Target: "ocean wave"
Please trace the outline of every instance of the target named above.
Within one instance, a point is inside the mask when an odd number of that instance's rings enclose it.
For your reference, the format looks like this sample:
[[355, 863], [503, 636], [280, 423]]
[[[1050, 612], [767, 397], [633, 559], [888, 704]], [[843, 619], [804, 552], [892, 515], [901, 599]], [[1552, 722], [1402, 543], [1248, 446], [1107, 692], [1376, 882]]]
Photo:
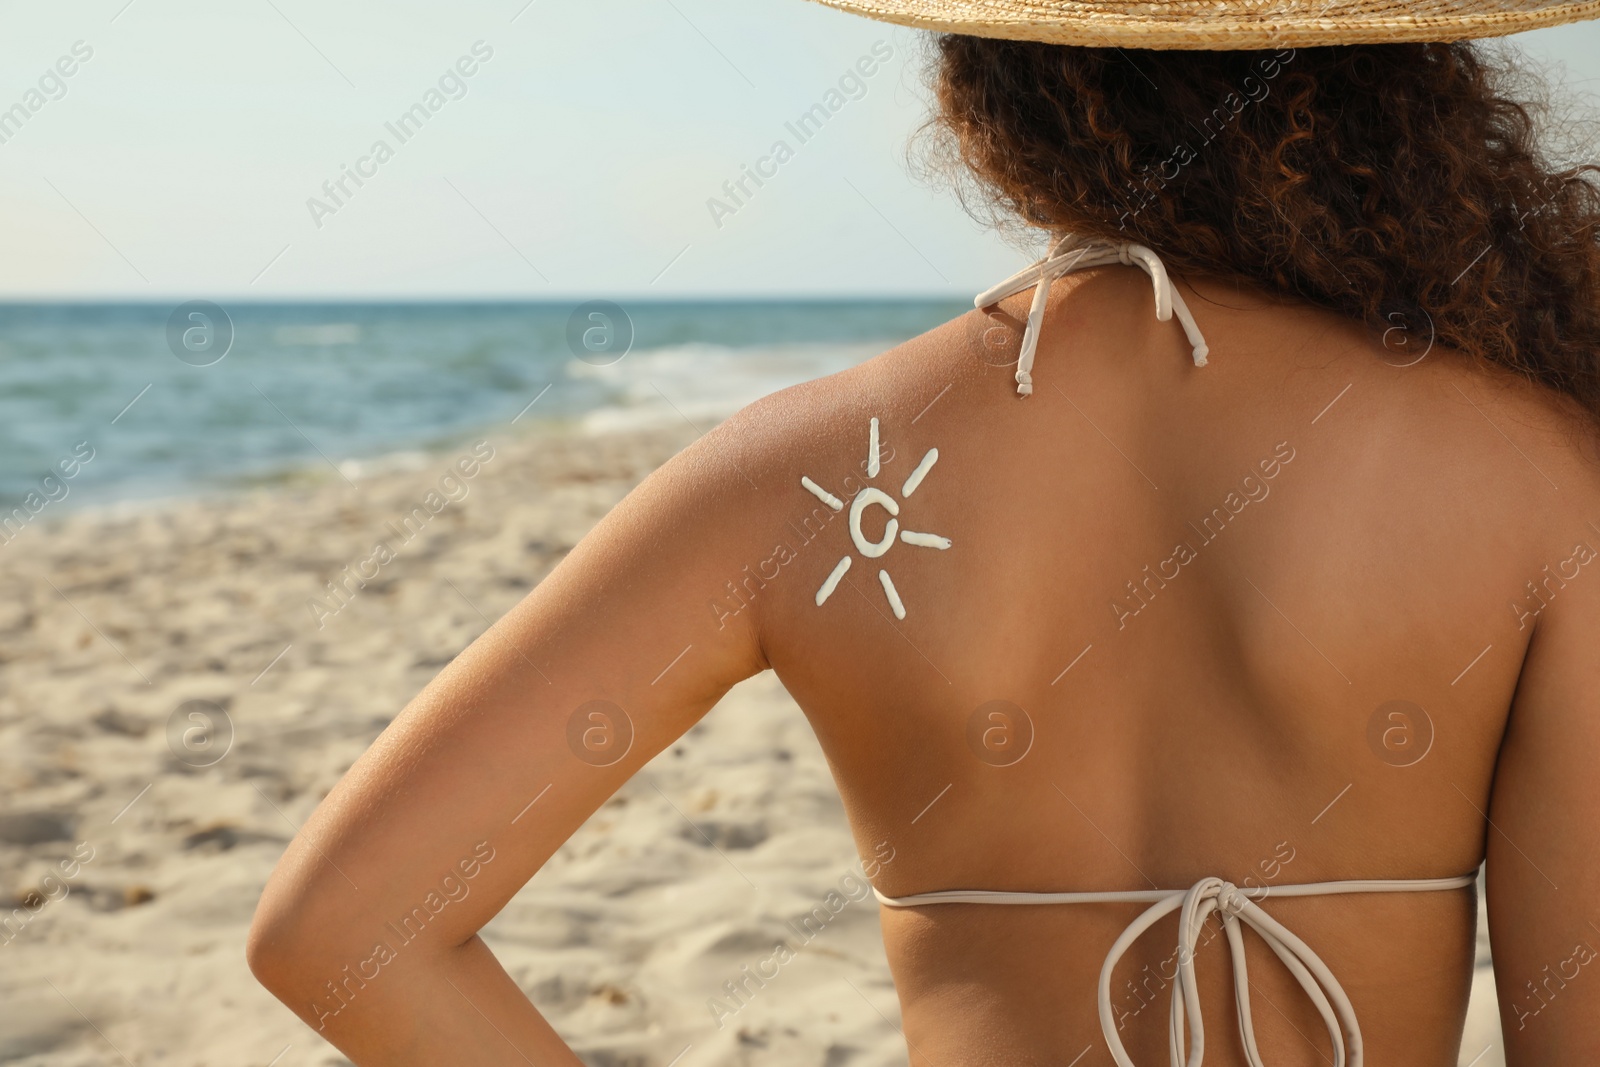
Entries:
[[673, 345], [632, 353], [617, 363], [600, 367], [573, 359], [565, 368], [568, 378], [593, 383], [605, 390], [607, 398], [580, 417], [580, 429], [590, 433], [626, 431], [686, 419], [703, 429], [768, 394], [790, 386], [842, 371], [880, 353], [896, 341], [839, 343], [795, 343], [731, 346], [697, 343]]

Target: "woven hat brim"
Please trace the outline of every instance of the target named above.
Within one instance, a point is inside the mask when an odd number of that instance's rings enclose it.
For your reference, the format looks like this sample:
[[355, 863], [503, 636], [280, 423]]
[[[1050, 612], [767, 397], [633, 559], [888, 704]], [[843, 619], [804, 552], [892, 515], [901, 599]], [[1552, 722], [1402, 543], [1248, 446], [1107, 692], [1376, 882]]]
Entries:
[[1093, 0], [814, 0], [828, 6], [881, 21], [942, 32], [1083, 46], [1205, 50], [1254, 49], [1349, 44], [1442, 41], [1498, 36], [1600, 16], [1600, 0], [1554, 3], [1523, 0], [1194, 0]]

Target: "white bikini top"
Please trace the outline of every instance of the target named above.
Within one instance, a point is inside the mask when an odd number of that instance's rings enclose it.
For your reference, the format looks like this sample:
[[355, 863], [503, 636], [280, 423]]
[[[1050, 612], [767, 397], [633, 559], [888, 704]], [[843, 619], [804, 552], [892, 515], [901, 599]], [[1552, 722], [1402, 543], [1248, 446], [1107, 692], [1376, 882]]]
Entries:
[[[1171, 1000], [1169, 1039], [1171, 1067], [1201, 1067], [1204, 1051], [1204, 1034], [1194, 964], [1199, 932], [1213, 911], [1220, 913], [1231, 955], [1239, 1030], [1249, 1067], [1264, 1067], [1254, 1036], [1241, 923], [1256, 931], [1299, 982], [1325, 1022], [1334, 1050], [1333, 1067], [1363, 1067], [1362, 1040], [1354, 1009], [1335, 976], [1308, 945], [1252, 901], [1270, 896], [1309, 896], [1330, 894], [1454, 890], [1473, 885], [1477, 873], [1436, 879], [1340, 881], [1241, 888], [1219, 877], [1204, 877], [1188, 889], [1047, 893], [964, 890], [939, 891], [894, 898], [873, 890], [881, 904], [902, 908], [947, 903], [1034, 905], [1080, 903], [1153, 903], [1117, 939], [1105, 958], [1098, 982], [1098, 1012], [1103, 1035], [1118, 1067], [1136, 1067], [1121, 1043], [1111, 1001], [1112, 970], [1135, 940], [1160, 919], [1179, 908], [1178, 968]], [[1183, 1050], [1186, 1018], [1190, 1049], [1186, 1060]]]
[[974, 305], [981, 310], [1029, 287], [1035, 288], [1017, 364], [1016, 378], [1019, 395], [1025, 397], [1032, 393], [1031, 371], [1050, 284], [1056, 278], [1076, 270], [1118, 263], [1139, 266], [1150, 276], [1154, 290], [1157, 320], [1169, 322], [1175, 311], [1192, 347], [1195, 366], [1206, 366], [1209, 349], [1181, 295], [1173, 285], [1159, 257], [1147, 246], [1126, 242], [1119, 243], [1068, 234], [1054, 243], [1046, 257], [977, 296]]

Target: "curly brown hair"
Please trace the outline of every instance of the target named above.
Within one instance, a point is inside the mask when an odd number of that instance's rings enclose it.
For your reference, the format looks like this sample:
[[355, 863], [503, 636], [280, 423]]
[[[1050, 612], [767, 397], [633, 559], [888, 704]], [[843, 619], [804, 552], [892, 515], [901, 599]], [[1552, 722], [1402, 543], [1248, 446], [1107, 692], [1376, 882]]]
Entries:
[[937, 38], [933, 79], [940, 107], [928, 126], [936, 162], [967, 171], [995, 215], [1049, 231], [1136, 241], [1156, 249], [1173, 272], [1231, 278], [1341, 313], [1385, 331], [1400, 325], [1478, 359], [1500, 364], [1574, 399], [1600, 424], [1600, 194], [1593, 165], [1556, 166], [1539, 140], [1538, 107], [1511, 99], [1517, 66], [1470, 43], [1339, 46], [1275, 51], [1165, 51], [1080, 47], [947, 35]]

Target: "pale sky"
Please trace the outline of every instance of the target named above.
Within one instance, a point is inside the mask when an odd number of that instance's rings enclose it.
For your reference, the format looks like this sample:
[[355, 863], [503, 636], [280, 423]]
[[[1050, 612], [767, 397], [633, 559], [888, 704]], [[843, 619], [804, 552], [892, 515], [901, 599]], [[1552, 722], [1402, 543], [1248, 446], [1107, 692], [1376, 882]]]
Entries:
[[[0, 128], [0, 299], [383, 298], [523, 298], [879, 294], [967, 296], [1017, 268], [1021, 255], [968, 219], [947, 191], [922, 185], [906, 171], [906, 139], [926, 113], [922, 36], [796, 0], [484, 0], [318, 3], [308, 0], [107, 0], [55, 5], [0, 1], [0, 113], [45, 84], [44, 102], [18, 129]], [[1600, 88], [1600, 25], [1589, 22], [1514, 39], [1542, 62], [1564, 64], [1569, 87]], [[787, 128], [876, 49], [891, 58], [843, 85], [844, 106], [802, 144]], [[459, 60], [471, 76], [447, 75], [442, 106], [404, 143], [386, 127], [438, 85]], [[768, 175], [732, 213], [715, 219], [706, 202], [758, 164]], [[321, 186], [358, 166], [368, 175], [331, 201]], [[76, 45], [90, 56], [58, 82], [47, 72]], [[794, 148], [793, 159], [763, 161], [779, 138]], [[362, 161], [382, 138], [393, 158]], [[313, 218], [310, 197], [336, 209]]]

